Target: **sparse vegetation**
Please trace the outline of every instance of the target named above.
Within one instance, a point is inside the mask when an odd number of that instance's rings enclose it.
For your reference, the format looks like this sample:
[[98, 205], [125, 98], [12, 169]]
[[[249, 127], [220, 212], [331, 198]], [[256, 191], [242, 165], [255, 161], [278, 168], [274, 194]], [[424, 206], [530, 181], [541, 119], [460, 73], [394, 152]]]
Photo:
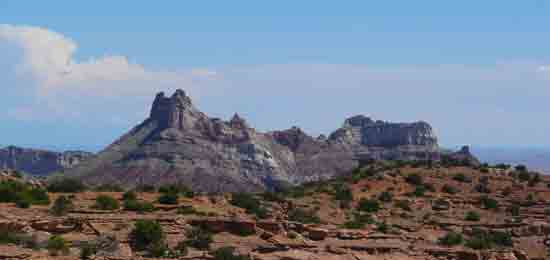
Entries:
[[465, 220], [468, 221], [479, 221], [480, 219], [480, 214], [478, 212], [474, 211], [469, 211], [466, 213]]
[[408, 174], [410, 175], [406, 176], [405, 181], [410, 184], [416, 186], [422, 185], [423, 183], [423, 179], [421, 175], [417, 173], [412, 173], [414, 174]]
[[376, 212], [380, 209], [380, 205], [378, 201], [369, 199], [364, 199], [364, 198], [360, 200], [358, 204], [357, 210], [365, 212], [369, 212], [372, 213]]
[[456, 246], [462, 244], [464, 240], [462, 234], [454, 232], [449, 232], [444, 236], [440, 238], [438, 242], [442, 245], [445, 246]]
[[66, 241], [60, 236], [55, 235], [50, 237], [47, 243], [46, 247], [51, 256], [56, 256], [61, 254], [66, 255], [69, 253], [69, 248]]
[[194, 227], [186, 231], [186, 236], [187, 240], [185, 242], [186, 245], [200, 250], [208, 250], [213, 240], [212, 238], [212, 234], [209, 232], [200, 227]]
[[59, 196], [54, 202], [51, 208], [50, 209], [50, 213], [55, 216], [62, 216], [68, 214], [71, 210], [75, 209], [74, 208], [73, 200], [66, 196]]
[[147, 250], [150, 246], [163, 243], [165, 237], [162, 226], [158, 222], [149, 220], [137, 220], [134, 227], [130, 234], [130, 239], [133, 247], [138, 250]]
[[251, 259], [247, 256], [241, 255], [236, 254], [236, 251], [234, 247], [222, 247], [212, 252], [212, 256], [214, 257], [214, 260], [247, 260]]
[[98, 195], [100, 196], [96, 197], [95, 203], [92, 208], [103, 210], [116, 210], [120, 208], [120, 204], [119, 201], [112, 197], [107, 195]]
[[265, 218], [267, 214], [266, 210], [262, 205], [260, 201], [253, 194], [249, 193], [234, 193], [232, 196], [230, 203], [235, 206], [245, 209], [247, 213], [256, 215], [257, 217], [261, 218]]
[[320, 223], [320, 220], [318, 216], [313, 211], [309, 211], [299, 208], [292, 208], [288, 213], [288, 218], [290, 221], [294, 221], [306, 224], [316, 223]]
[[76, 193], [81, 192], [86, 190], [86, 186], [80, 181], [76, 179], [70, 178], [61, 178], [63, 179], [58, 179], [53, 181], [48, 185], [47, 189], [49, 192], [58, 193]]

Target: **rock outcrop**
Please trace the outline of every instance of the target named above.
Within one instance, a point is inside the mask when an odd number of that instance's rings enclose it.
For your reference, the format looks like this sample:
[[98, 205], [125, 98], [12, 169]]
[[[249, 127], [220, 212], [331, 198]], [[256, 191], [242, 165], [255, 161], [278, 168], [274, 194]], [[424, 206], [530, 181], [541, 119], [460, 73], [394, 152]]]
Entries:
[[149, 118], [101, 152], [96, 157], [68, 172], [81, 177], [90, 184], [109, 183], [118, 183], [131, 186], [143, 184], [185, 183], [197, 190], [204, 191], [228, 191], [245, 190], [249, 191], [270, 188], [283, 183], [295, 184], [325, 179], [347, 172], [357, 166], [359, 158], [420, 160], [439, 159], [439, 150], [436, 137], [430, 125], [424, 122], [408, 123], [392, 123], [373, 120], [364, 116], [355, 116], [346, 120], [343, 126], [328, 137], [313, 138], [297, 127], [286, 130], [262, 133], [249, 126], [245, 119], [236, 114], [228, 121], [209, 117], [197, 109], [188, 95], [183, 90], [177, 90], [173, 95], [168, 97], [163, 93], [157, 94], [152, 106]]
[[50, 173], [66, 169], [72, 168], [93, 155], [91, 153], [80, 151], [53, 152], [51, 151], [22, 148], [14, 146], [9, 146], [3, 149], [0, 149], [0, 168], [16, 170], [36, 175], [47, 175]]

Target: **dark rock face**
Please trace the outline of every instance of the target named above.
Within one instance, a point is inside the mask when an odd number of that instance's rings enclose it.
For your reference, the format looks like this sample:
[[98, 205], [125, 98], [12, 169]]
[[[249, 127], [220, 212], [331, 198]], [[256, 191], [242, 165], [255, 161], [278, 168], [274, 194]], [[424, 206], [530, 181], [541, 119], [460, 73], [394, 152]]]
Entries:
[[36, 175], [46, 175], [53, 172], [71, 168], [93, 155], [87, 152], [77, 151], [69, 151], [61, 153], [49, 151], [32, 149], [28, 149], [12, 146], [10, 146], [0, 150], [0, 168], [17, 170]]
[[295, 184], [329, 178], [348, 171], [357, 166], [357, 157], [366, 156], [379, 159], [436, 159], [438, 154], [437, 140], [429, 124], [422, 122], [408, 124], [374, 121], [367, 117], [357, 116], [347, 119], [342, 127], [327, 137], [312, 138], [297, 127], [286, 130], [261, 133], [250, 127], [246, 121], [236, 113], [229, 122], [209, 117], [197, 109], [190, 98], [182, 90], [178, 90], [170, 98], [161, 93], [155, 97], [149, 118], [101, 152], [95, 158], [67, 172], [83, 178], [87, 182], [94, 184], [105, 183], [118, 183], [129, 186], [145, 184], [185, 183], [196, 190], [205, 191], [251, 191], [269, 188], [282, 183]]

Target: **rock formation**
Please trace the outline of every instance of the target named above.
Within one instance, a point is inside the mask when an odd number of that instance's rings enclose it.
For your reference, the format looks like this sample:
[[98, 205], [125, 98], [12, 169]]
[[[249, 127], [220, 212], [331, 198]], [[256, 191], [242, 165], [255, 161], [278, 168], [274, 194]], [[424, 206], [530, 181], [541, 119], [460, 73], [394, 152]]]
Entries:
[[3, 149], [0, 149], [0, 168], [7, 169], [11, 169], [21, 171], [35, 175], [46, 175], [53, 172], [71, 168], [93, 155], [91, 153], [79, 151], [55, 152], [43, 150], [21, 148], [14, 146], [9, 146]]
[[257, 190], [283, 183], [295, 184], [329, 178], [348, 171], [357, 166], [357, 158], [424, 160], [440, 158], [437, 139], [428, 123], [423, 122], [409, 123], [392, 123], [373, 120], [364, 116], [355, 116], [346, 120], [341, 128], [337, 130], [328, 137], [313, 138], [297, 127], [286, 130], [261, 133], [250, 127], [246, 120], [235, 114], [229, 122], [214, 118], [210, 118], [195, 107], [190, 97], [183, 90], [178, 90], [169, 98], [163, 93], [157, 94], [152, 106], [149, 118], [108, 147], [95, 158], [67, 172], [83, 178], [87, 182], [94, 184], [103, 183], [118, 183], [131, 186], [142, 184], [185, 183], [197, 190], [216, 191]]

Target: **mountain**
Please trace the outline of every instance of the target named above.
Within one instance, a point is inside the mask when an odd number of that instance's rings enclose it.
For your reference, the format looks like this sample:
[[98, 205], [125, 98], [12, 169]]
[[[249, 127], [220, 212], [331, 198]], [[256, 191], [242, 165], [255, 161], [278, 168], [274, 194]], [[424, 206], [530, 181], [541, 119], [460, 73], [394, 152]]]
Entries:
[[93, 155], [92, 153], [80, 151], [52, 152], [52, 151], [24, 148], [13, 146], [9, 146], [0, 150], [0, 169], [9, 169], [21, 171], [34, 175], [46, 175], [58, 171], [71, 168], [75, 166]]
[[347, 119], [341, 127], [328, 136], [311, 137], [296, 126], [286, 130], [263, 133], [257, 131], [248, 124], [245, 119], [236, 114], [228, 121], [209, 117], [194, 106], [190, 97], [182, 90], [177, 90], [170, 98], [159, 92], [155, 98], [148, 118], [91, 159], [65, 172], [70, 176], [76, 176], [91, 184], [116, 183], [127, 186], [146, 184], [184, 183], [199, 191], [255, 191], [286, 183], [295, 184], [329, 178], [351, 170], [363, 159], [439, 160], [441, 154], [438, 146], [437, 139], [430, 125], [426, 122], [404, 123], [393, 123], [373, 120], [365, 116], [355, 116]]

